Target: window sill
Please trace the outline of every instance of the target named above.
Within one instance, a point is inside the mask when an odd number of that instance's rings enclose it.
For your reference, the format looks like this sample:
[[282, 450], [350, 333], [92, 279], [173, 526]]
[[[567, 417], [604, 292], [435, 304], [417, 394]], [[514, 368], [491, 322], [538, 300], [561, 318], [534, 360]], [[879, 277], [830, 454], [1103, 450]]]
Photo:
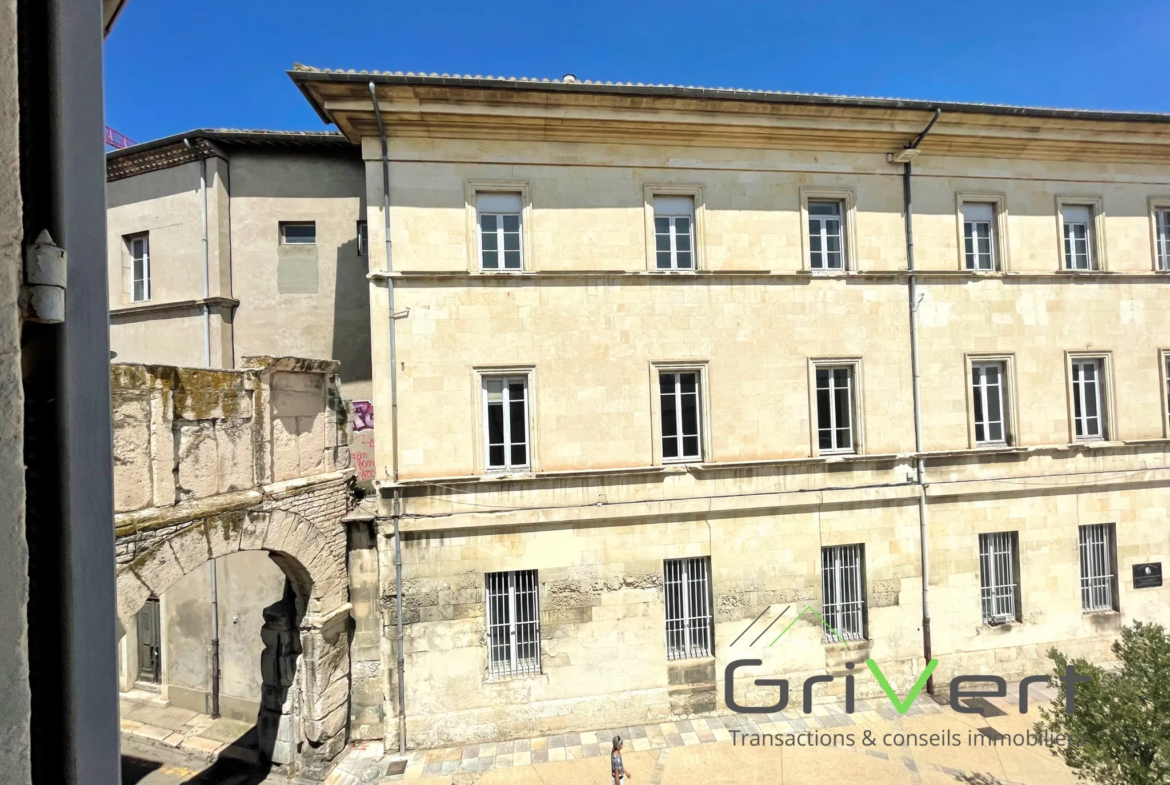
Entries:
[[871, 639], [866, 639], [854, 641], [823, 641], [824, 646], [826, 651], [858, 651], [870, 649], [874, 643]]
[[680, 657], [672, 659], [668, 657], [667, 662], [668, 665], [683, 664], [691, 665], [696, 663], [707, 662], [714, 662], [715, 658], [714, 655], [698, 655], [700, 656], [686, 657]]
[[662, 459], [662, 467], [698, 466], [703, 465], [704, 461], [701, 457], [695, 456], [696, 457], [691, 457], [675, 459]]
[[980, 626], [980, 631], [985, 631], [1001, 633], [1006, 633], [1017, 627], [1022, 626], [1023, 622], [1017, 619], [995, 622], [984, 620]]
[[505, 685], [516, 682], [526, 682], [536, 680], [541, 680], [548, 683], [548, 675], [542, 671], [528, 673], [502, 674], [494, 675], [485, 672], [481, 683], [485, 686], [494, 685]]

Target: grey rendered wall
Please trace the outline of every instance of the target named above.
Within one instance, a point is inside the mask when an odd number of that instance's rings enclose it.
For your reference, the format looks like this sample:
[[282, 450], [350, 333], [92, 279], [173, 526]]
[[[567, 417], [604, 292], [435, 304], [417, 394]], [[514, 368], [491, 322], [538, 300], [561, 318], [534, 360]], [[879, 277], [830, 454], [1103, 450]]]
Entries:
[[19, 166], [16, 34], [16, 0], [0, 0], [0, 767], [6, 782], [21, 783], [30, 782], [30, 697], [28, 677], [27, 628], [28, 577], [27, 548], [24, 534], [23, 395], [20, 367], [20, 328], [17, 302], [21, 272], [21, 205]]

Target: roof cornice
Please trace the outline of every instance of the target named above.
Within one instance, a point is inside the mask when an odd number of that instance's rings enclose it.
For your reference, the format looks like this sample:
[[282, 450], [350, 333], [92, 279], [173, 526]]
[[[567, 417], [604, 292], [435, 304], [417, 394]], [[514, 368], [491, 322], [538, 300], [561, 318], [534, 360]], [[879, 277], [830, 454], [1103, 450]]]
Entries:
[[944, 117], [923, 146], [923, 152], [948, 155], [1137, 163], [1170, 162], [1170, 114], [1086, 111], [877, 98], [862, 98], [652, 85], [632, 85], [451, 76], [294, 70], [289, 75], [325, 122], [334, 123], [352, 142], [377, 133], [367, 85], [375, 83], [381, 110], [394, 136], [677, 145], [880, 152], [898, 150], [939, 107]]

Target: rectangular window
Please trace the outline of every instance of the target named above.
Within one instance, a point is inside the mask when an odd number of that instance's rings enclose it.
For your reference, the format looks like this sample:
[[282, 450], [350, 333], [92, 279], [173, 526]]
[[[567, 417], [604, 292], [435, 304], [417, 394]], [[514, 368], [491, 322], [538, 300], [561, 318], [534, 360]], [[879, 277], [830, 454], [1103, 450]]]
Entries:
[[972, 364], [972, 394], [974, 414], [975, 441], [977, 445], [992, 445], [1009, 443], [1006, 425], [1005, 362], [978, 362]]
[[527, 376], [484, 376], [482, 383], [483, 387], [485, 464], [486, 468], [491, 471], [528, 469], [529, 463]]
[[149, 238], [148, 234], [125, 237], [126, 244], [131, 262], [131, 298], [132, 302], [148, 301], [151, 296], [151, 284]]
[[859, 544], [828, 547], [822, 548], [822, 603], [825, 626], [824, 635], [825, 642], [855, 641], [865, 640], [865, 615], [864, 546]]
[[843, 205], [840, 201], [808, 201], [810, 265], [813, 270], [844, 270]]
[[161, 684], [161, 622], [159, 597], [149, 596], [137, 614], [138, 650], [138, 662], [137, 681], [155, 685]]
[[1155, 211], [1155, 226], [1157, 269], [1161, 271], [1170, 271], [1170, 208], [1160, 208]]
[[1016, 532], [998, 532], [979, 535], [979, 549], [981, 584], [982, 615], [984, 623], [997, 624], [1018, 620], [1018, 584], [1016, 580], [1018, 559]]
[[315, 222], [280, 222], [281, 243], [287, 245], [303, 245], [316, 244], [316, 231]]
[[1064, 205], [1062, 209], [1063, 235], [1065, 268], [1071, 270], [1090, 270], [1094, 268], [1093, 248], [1094, 240], [1093, 232], [1092, 209], [1085, 205]]
[[709, 559], [705, 557], [666, 560], [664, 564], [667, 656], [669, 660], [677, 660], [711, 656], [713, 651], [713, 636], [709, 578]]
[[1072, 388], [1075, 436], [1077, 440], [1094, 440], [1106, 438], [1105, 419], [1103, 413], [1103, 361], [1099, 359], [1080, 359], [1072, 361]]
[[1116, 572], [1114, 568], [1115, 539], [1115, 530], [1112, 524], [1079, 525], [1080, 568], [1082, 608], [1085, 613], [1117, 610], [1115, 586]]
[[1167, 424], [1167, 432], [1170, 436], [1170, 353], [1165, 353], [1162, 358], [1164, 377], [1164, 388], [1166, 396], [1164, 416]]
[[662, 450], [663, 461], [702, 460], [700, 425], [700, 373], [696, 371], [679, 371], [675, 372], [660, 372], [660, 395]]
[[816, 368], [816, 385], [818, 450], [821, 454], [832, 453], [846, 453], [854, 451], [853, 367], [849, 366], [823, 366]]
[[366, 221], [357, 221], [357, 252], [360, 257], [368, 257], [368, 225]]
[[523, 269], [522, 250], [522, 222], [523, 202], [521, 193], [476, 193], [480, 246], [480, 269], [487, 271], [519, 271]]
[[656, 270], [695, 270], [694, 257], [694, 198], [690, 196], [653, 196]]
[[489, 655], [488, 660], [489, 676], [500, 677], [540, 673], [540, 624], [537, 571], [532, 570], [486, 573], [486, 607]]
[[962, 208], [964, 227], [964, 253], [967, 270], [996, 270], [995, 249], [995, 228], [994, 205], [989, 203], [963, 203]]

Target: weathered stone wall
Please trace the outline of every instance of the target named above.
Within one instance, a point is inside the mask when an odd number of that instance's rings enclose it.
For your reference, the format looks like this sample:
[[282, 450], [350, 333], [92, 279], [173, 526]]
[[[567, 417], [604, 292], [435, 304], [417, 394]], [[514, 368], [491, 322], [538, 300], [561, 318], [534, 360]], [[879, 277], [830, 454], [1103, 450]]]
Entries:
[[22, 783], [31, 781], [30, 743], [31, 701], [28, 679], [27, 618], [28, 586], [28, 551], [25, 537], [24, 432], [24, 403], [20, 356], [20, 323], [18, 301], [23, 267], [21, 201], [19, 173], [17, 35], [16, 0], [0, 0], [0, 510], [0, 639], [6, 643], [0, 648], [0, 768], [7, 782]]
[[297, 763], [308, 774], [316, 774], [345, 745], [350, 671], [346, 622], [349, 617], [345, 516], [352, 504], [352, 472], [348, 467], [348, 414], [337, 389], [336, 362], [291, 358], [245, 358], [246, 371], [224, 371], [156, 366], [113, 365], [116, 516], [119, 624], [128, 632], [138, 610], [149, 595], [161, 596], [181, 579], [205, 568], [208, 561], [244, 551], [266, 551], [287, 577], [295, 594], [294, 619], [298, 653], [294, 675], [283, 671], [282, 679], [296, 679], [282, 688], [274, 709], [261, 724], [262, 743], [276, 763]]
[[115, 508], [120, 513], [152, 508], [161, 509], [187, 502], [243, 491], [272, 482], [310, 476], [348, 466], [347, 415], [335, 383], [336, 363], [288, 358], [244, 358], [255, 369], [238, 371], [114, 364], [111, 371], [114, 414]]

